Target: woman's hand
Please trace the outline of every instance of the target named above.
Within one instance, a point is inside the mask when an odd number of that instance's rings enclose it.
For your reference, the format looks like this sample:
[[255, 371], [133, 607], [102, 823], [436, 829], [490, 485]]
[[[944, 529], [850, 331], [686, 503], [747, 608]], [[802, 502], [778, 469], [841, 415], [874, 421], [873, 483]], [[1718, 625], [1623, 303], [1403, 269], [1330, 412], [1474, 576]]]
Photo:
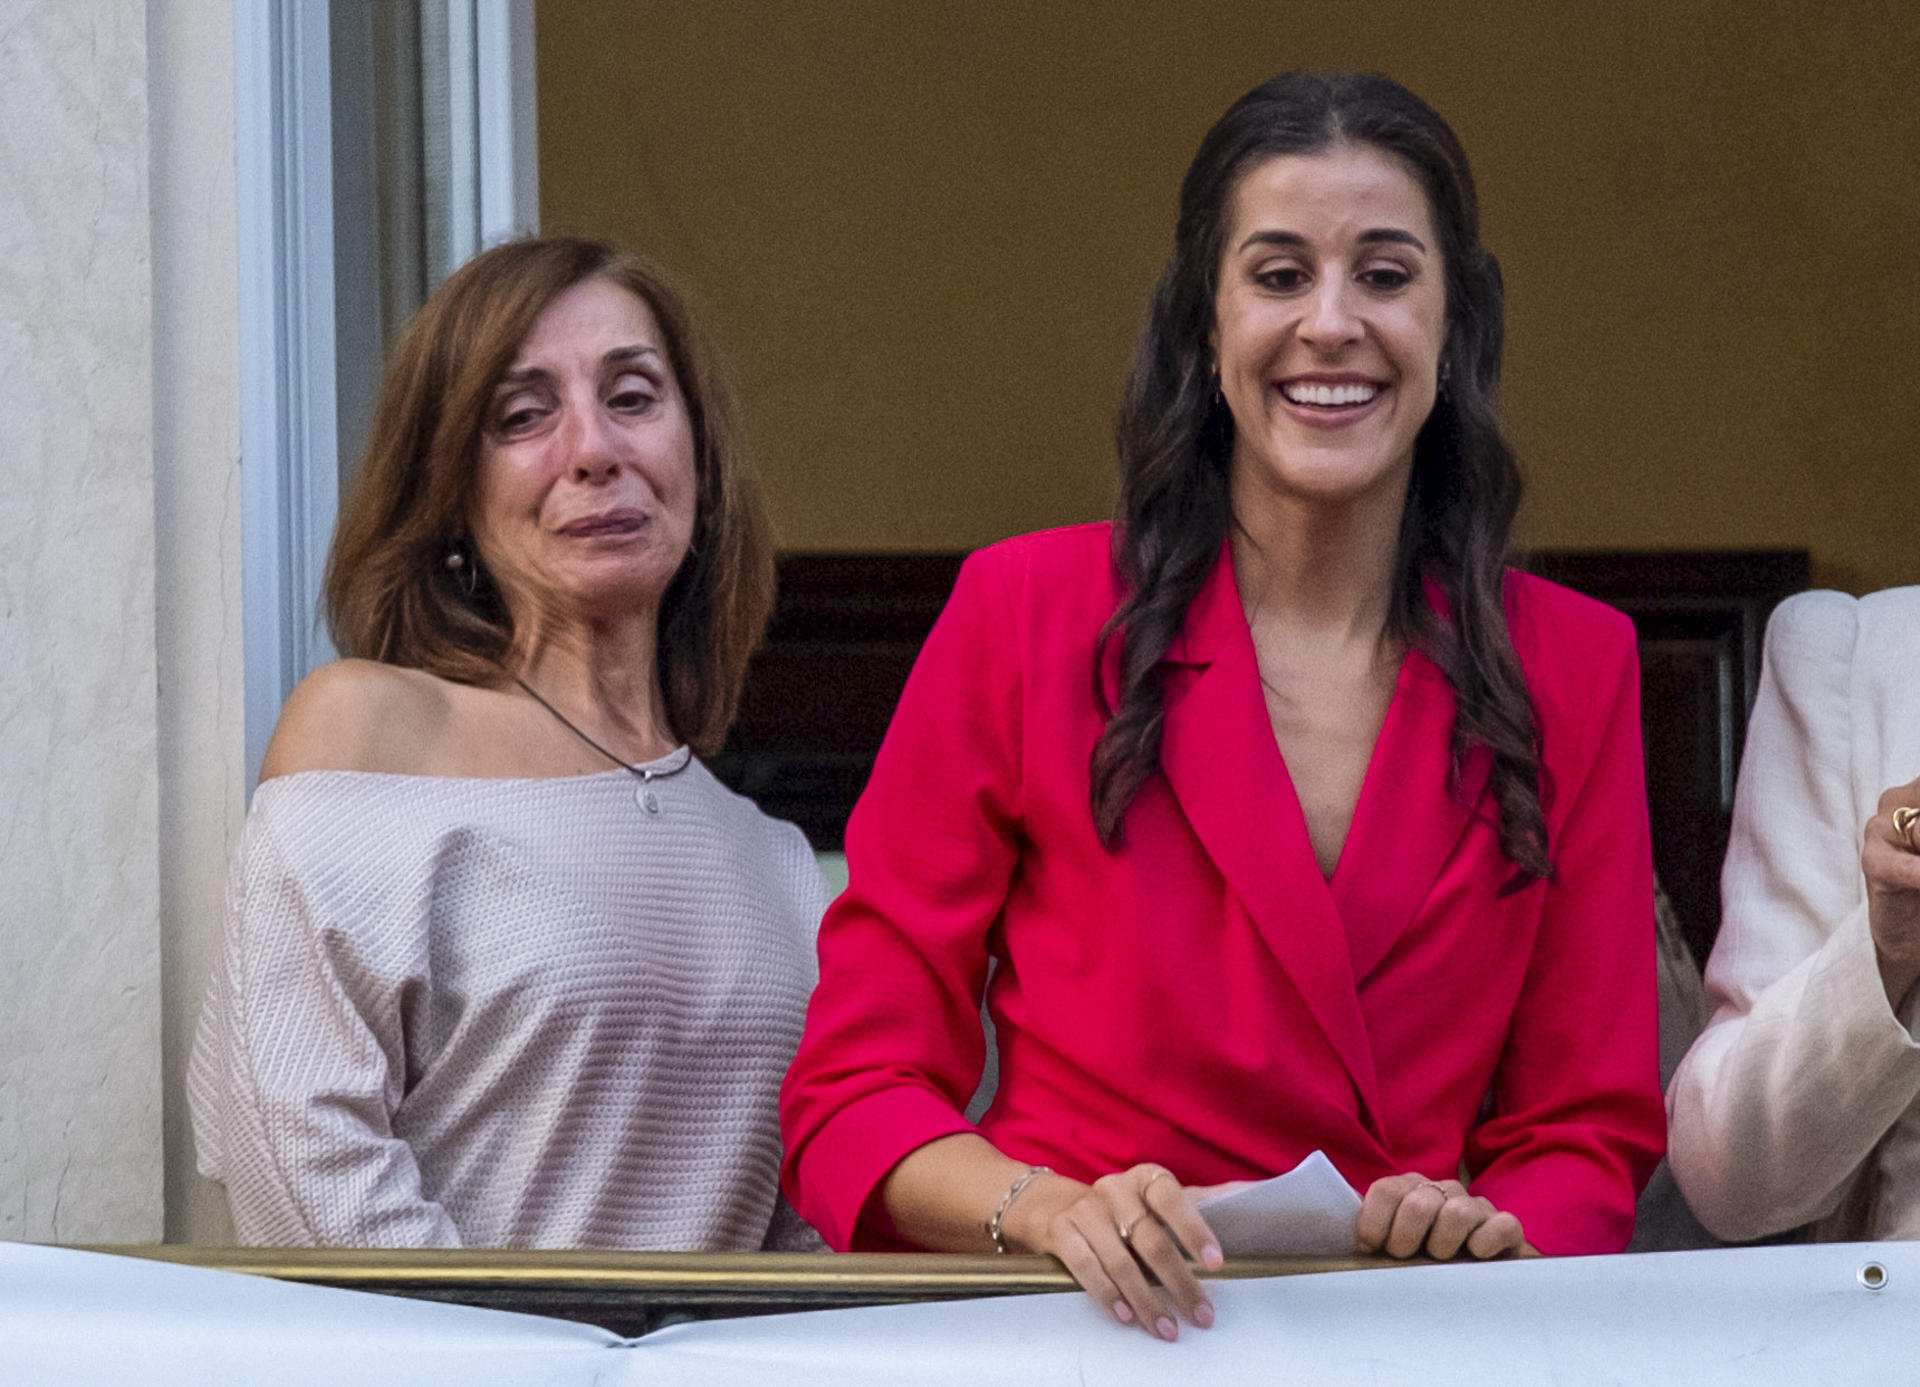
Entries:
[[[1184, 1188], [1163, 1166], [1143, 1164], [1101, 1177], [1090, 1186], [1056, 1175], [1036, 1180], [1008, 1207], [1001, 1226], [1009, 1241], [1028, 1250], [1048, 1253], [1058, 1258], [1092, 1297], [1123, 1324], [1135, 1323], [1169, 1343], [1178, 1337], [1178, 1316], [1204, 1329], [1213, 1325], [1214, 1308], [1188, 1262], [1190, 1257], [1211, 1270], [1223, 1262], [1218, 1242], [1196, 1209], [1195, 1191]], [[1160, 1282], [1157, 1290], [1149, 1281], [1148, 1272]]]
[[1401, 1259], [1421, 1253], [1446, 1261], [1463, 1252], [1480, 1260], [1511, 1254], [1534, 1257], [1540, 1254], [1525, 1241], [1521, 1224], [1514, 1215], [1496, 1210], [1487, 1199], [1470, 1195], [1458, 1180], [1435, 1181], [1415, 1172], [1377, 1179], [1368, 1189], [1356, 1220], [1356, 1247], [1363, 1253], [1381, 1252]]
[[1881, 976], [1891, 1005], [1897, 1013], [1920, 977], [1920, 855], [1914, 848], [1920, 841], [1920, 824], [1915, 824], [1907, 835], [1894, 829], [1894, 811], [1904, 807], [1920, 807], [1920, 780], [1886, 790], [1880, 797], [1877, 814], [1865, 824], [1861, 863], [1867, 886], [1869, 919]]

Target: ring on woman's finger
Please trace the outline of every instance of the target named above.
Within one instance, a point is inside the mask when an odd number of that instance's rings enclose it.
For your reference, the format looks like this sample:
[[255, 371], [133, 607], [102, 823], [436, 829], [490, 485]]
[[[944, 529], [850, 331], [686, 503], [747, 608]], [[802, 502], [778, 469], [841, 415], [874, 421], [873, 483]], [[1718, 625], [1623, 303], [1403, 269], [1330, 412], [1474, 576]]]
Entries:
[[1892, 826], [1894, 831], [1904, 842], [1908, 852], [1920, 852], [1920, 845], [1915, 842], [1914, 829], [1916, 822], [1920, 822], [1920, 808], [1905, 805], [1895, 808], [1892, 814]]
[[1163, 1167], [1155, 1169], [1141, 1188], [1143, 1198], [1146, 1190], [1150, 1188], [1154, 1182], [1163, 1177], [1171, 1178], [1171, 1173]]
[[1117, 1221], [1115, 1227], [1121, 1241], [1131, 1248], [1131, 1230], [1139, 1220], [1137, 1216], [1132, 1219]]

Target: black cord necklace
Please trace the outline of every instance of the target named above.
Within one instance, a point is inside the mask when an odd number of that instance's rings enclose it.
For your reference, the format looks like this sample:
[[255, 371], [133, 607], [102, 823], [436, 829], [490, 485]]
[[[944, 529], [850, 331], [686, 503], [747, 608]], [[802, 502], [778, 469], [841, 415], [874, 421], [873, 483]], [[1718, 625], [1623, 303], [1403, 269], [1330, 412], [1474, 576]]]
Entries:
[[509, 673], [509, 677], [528, 695], [585, 744], [637, 779], [636, 801], [646, 813], [657, 816], [662, 812], [658, 794], [651, 787], [651, 781], [673, 777], [685, 770], [694, 759], [691, 746], [682, 748], [684, 753], [678, 764], [664, 770], [647, 768], [627, 762], [596, 741], [516, 674]]

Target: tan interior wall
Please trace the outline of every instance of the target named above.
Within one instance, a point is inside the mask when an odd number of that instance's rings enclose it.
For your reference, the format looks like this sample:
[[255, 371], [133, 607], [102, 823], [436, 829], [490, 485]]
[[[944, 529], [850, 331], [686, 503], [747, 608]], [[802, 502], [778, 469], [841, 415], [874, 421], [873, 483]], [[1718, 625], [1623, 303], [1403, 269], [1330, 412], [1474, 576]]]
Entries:
[[538, 21], [543, 223], [623, 240], [691, 280], [737, 370], [782, 543], [804, 550], [954, 548], [1106, 514], [1112, 493], [1109, 423], [1140, 312], [1169, 243], [1177, 181], [1202, 132], [1234, 96], [1271, 72], [1295, 66], [1377, 67], [1415, 87], [1453, 121], [1477, 164], [1489, 243], [1501, 257], [1510, 287], [1507, 416], [1531, 475], [1525, 538], [1541, 546], [1808, 546], [1820, 582], [1859, 591], [1920, 578], [1920, 18], [1920, 6], [1857, 0], [1788, 6], [1690, 3], [1355, 6], [1350, 0], [1121, 5], [1092, 0], [972, 0], [961, 6], [714, 0], [699, 5], [540, 0]]

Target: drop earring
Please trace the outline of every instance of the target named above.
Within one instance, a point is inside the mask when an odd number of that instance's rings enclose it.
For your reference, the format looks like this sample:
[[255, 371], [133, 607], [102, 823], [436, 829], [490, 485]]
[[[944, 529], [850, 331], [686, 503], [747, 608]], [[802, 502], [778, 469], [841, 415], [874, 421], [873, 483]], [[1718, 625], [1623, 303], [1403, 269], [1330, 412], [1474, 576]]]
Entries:
[[455, 545], [450, 547], [443, 561], [444, 567], [458, 579], [465, 594], [469, 597], [474, 597], [477, 589], [477, 573], [474, 565], [469, 562], [459, 547]]

